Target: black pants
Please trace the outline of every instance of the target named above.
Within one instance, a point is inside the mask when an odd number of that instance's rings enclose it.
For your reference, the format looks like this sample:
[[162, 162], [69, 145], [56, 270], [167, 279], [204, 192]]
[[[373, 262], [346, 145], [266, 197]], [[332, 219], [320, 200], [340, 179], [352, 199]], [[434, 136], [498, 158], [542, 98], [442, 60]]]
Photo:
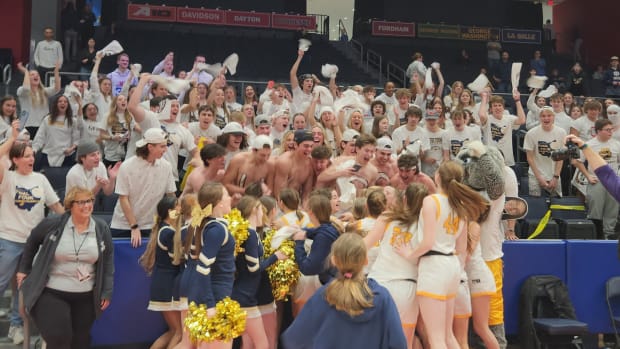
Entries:
[[39, 330], [43, 339], [46, 341], [48, 349], [82, 349], [90, 347], [90, 331], [95, 319], [95, 314], [93, 301], [93, 292], [78, 293], [66, 292], [45, 288], [31, 311], [31, 316]]

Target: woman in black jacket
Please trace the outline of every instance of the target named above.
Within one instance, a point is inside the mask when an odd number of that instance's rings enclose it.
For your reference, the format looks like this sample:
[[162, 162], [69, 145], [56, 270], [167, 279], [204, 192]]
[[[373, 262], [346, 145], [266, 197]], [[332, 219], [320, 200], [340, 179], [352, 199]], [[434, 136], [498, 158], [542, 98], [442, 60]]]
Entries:
[[89, 188], [75, 187], [67, 193], [64, 202], [66, 213], [61, 216], [47, 217], [33, 229], [26, 243], [17, 275], [18, 284], [23, 294], [25, 308], [33, 319], [47, 345], [47, 349], [62, 348], [80, 349], [90, 347], [90, 331], [95, 318], [110, 305], [113, 286], [114, 260], [112, 239], [109, 228], [105, 222], [92, 216], [94, 197]]

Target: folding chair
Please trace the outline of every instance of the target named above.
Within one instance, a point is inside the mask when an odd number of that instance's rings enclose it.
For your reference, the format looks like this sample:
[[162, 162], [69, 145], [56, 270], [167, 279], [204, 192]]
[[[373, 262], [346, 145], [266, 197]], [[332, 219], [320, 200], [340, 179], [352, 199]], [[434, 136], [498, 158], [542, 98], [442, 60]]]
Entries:
[[608, 279], [606, 283], [606, 300], [608, 307], [610, 318], [611, 323], [614, 330], [615, 337], [616, 341], [616, 348], [620, 348], [620, 336], [618, 330], [619, 325], [620, 327], [620, 276], [616, 276]]

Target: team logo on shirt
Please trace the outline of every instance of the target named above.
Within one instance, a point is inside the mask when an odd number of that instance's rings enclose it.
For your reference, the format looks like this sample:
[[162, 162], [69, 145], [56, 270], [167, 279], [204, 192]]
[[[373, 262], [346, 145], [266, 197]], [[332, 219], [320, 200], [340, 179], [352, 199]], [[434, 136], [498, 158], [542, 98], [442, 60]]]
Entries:
[[397, 246], [409, 243], [413, 235], [409, 232], [408, 231], [404, 231], [399, 227], [394, 227], [392, 236], [391, 237], [390, 241], [390, 245], [395, 246]]
[[607, 161], [611, 160], [612, 156], [612, 152], [611, 152], [610, 148], [601, 148], [603, 149], [599, 150], [599, 154], [603, 159]]
[[430, 150], [435, 151], [440, 151], [442, 148], [442, 138], [440, 137], [432, 137], [434, 138], [429, 138]]
[[469, 140], [467, 137], [466, 139], [462, 140], [463, 141], [452, 139], [450, 142], [450, 147], [452, 155], [456, 157], [465, 143], [470, 141]]
[[491, 137], [493, 141], [498, 142], [505, 137], [505, 127], [492, 123], [490, 125]]
[[551, 153], [554, 149], [555, 148], [551, 145], [556, 142], [556, 140], [550, 141], [552, 142], [547, 142], [540, 140], [539, 139], [537, 147], [538, 153], [542, 156], [546, 157], [550, 157]]
[[16, 186], [15, 189], [15, 193], [14, 202], [16, 207], [23, 210], [31, 211], [34, 206], [40, 202], [43, 195], [42, 189], [37, 186], [29, 189], [24, 187]]

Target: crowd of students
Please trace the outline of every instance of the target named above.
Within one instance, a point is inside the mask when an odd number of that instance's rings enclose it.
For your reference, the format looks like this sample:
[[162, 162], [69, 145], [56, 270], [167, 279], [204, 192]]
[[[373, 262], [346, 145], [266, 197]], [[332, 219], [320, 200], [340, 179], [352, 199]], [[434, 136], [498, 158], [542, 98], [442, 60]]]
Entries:
[[[247, 325], [241, 341], [242, 348], [276, 348], [279, 338], [287, 348], [365, 346], [388, 348], [468, 348], [467, 323], [472, 314], [474, 329], [487, 348], [506, 348], [501, 297], [501, 240], [516, 239], [513, 222], [502, 223], [501, 213], [515, 186], [513, 132], [524, 124], [530, 195], [560, 195], [568, 163], [551, 155], [563, 146], [567, 132], [582, 138], [617, 169], [620, 145], [616, 139], [619, 107], [611, 100], [605, 100], [606, 108], [594, 98], [584, 98], [583, 113], [572, 95], [553, 94], [548, 101], [533, 90], [524, 111], [518, 90], [511, 90], [515, 116], [506, 110], [504, 96], [494, 95], [490, 84], [473, 92], [456, 80], [446, 96], [440, 64], [425, 66], [420, 53], [410, 70], [410, 88], [398, 88], [388, 81], [378, 97], [374, 86], [337, 87], [337, 70], [327, 75], [325, 84], [315, 75], [297, 73], [305, 51], [300, 49], [290, 71], [290, 91], [283, 83], [270, 83], [263, 93], [247, 84], [238, 103], [236, 89], [225, 80], [232, 65], [213, 70], [202, 55], [196, 56], [193, 68], [174, 74], [174, 52], [168, 52], [151, 74], [140, 71], [125, 52], [117, 56], [118, 68], [106, 76], [98, 73], [104, 54], [96, 53], [89, 81], [72, 81], [61, 92], [60, 62], [54, 67], [54, 87], [44, 87], [38, 72], [17, 64], [25, 78], [15, 97], [7, 96], [0, 100], [1, 174], [1, 216], [17, 218], [0, 222], [0, 243], [14, 253], [0, 255], [0, 291], [7, 289], [31, 229], [43, 219], [44, 204], [60, 214], [63, 210], [47, 179], [37, 171], [57, 167], [68, 168], [65, 191], [84, 186], [95, 195], [118, 195], [110, 225], [112, 237], [129, 237], [134, 248], [142, 244], [142, 238], [151, 237], [140, 263], [152, 276], [150, 310], [161, 312], [170, 329], [154, 342], [153, 348], [190, 348], [193, 344], [182, 326], [189, 302], [206, 305], [208, 316], [215, 316], [216, 304], [230, 296], [247, 312]], [[264, 234], [271, 230], [289, 230], [288, 238], [295, 242], [295, 260], [302, 274], [292, 295], [294, 321], [288, 329], [280, 328], [279, 314], [283, 310], [274, 300], [266, 270], [277, 261], [290, 258], [279, 249], [265, 257]], [[499, 196], [487, 194], [484, 188], [467, 186], [467, 175], [457, 155], [475, 140], [502, 151], [504, 163], [496, 166], [508, 179]], [[619, 207], [597, 197], [604, 192], [580, 159], [571, 159], [588, 182], [581, 187], [588, 199], [591, 218], [600, 220], [601, 237], [612, 235]], [[235, 206], [250, 224], [242, 253], [235, 254], [235, 242], [224, 218]], [[13, 342], [19, 339], [20, 318], [14, 313], [11, 320]], [[202, 342], [199, 347], [229, 347], [232, 343]]]

